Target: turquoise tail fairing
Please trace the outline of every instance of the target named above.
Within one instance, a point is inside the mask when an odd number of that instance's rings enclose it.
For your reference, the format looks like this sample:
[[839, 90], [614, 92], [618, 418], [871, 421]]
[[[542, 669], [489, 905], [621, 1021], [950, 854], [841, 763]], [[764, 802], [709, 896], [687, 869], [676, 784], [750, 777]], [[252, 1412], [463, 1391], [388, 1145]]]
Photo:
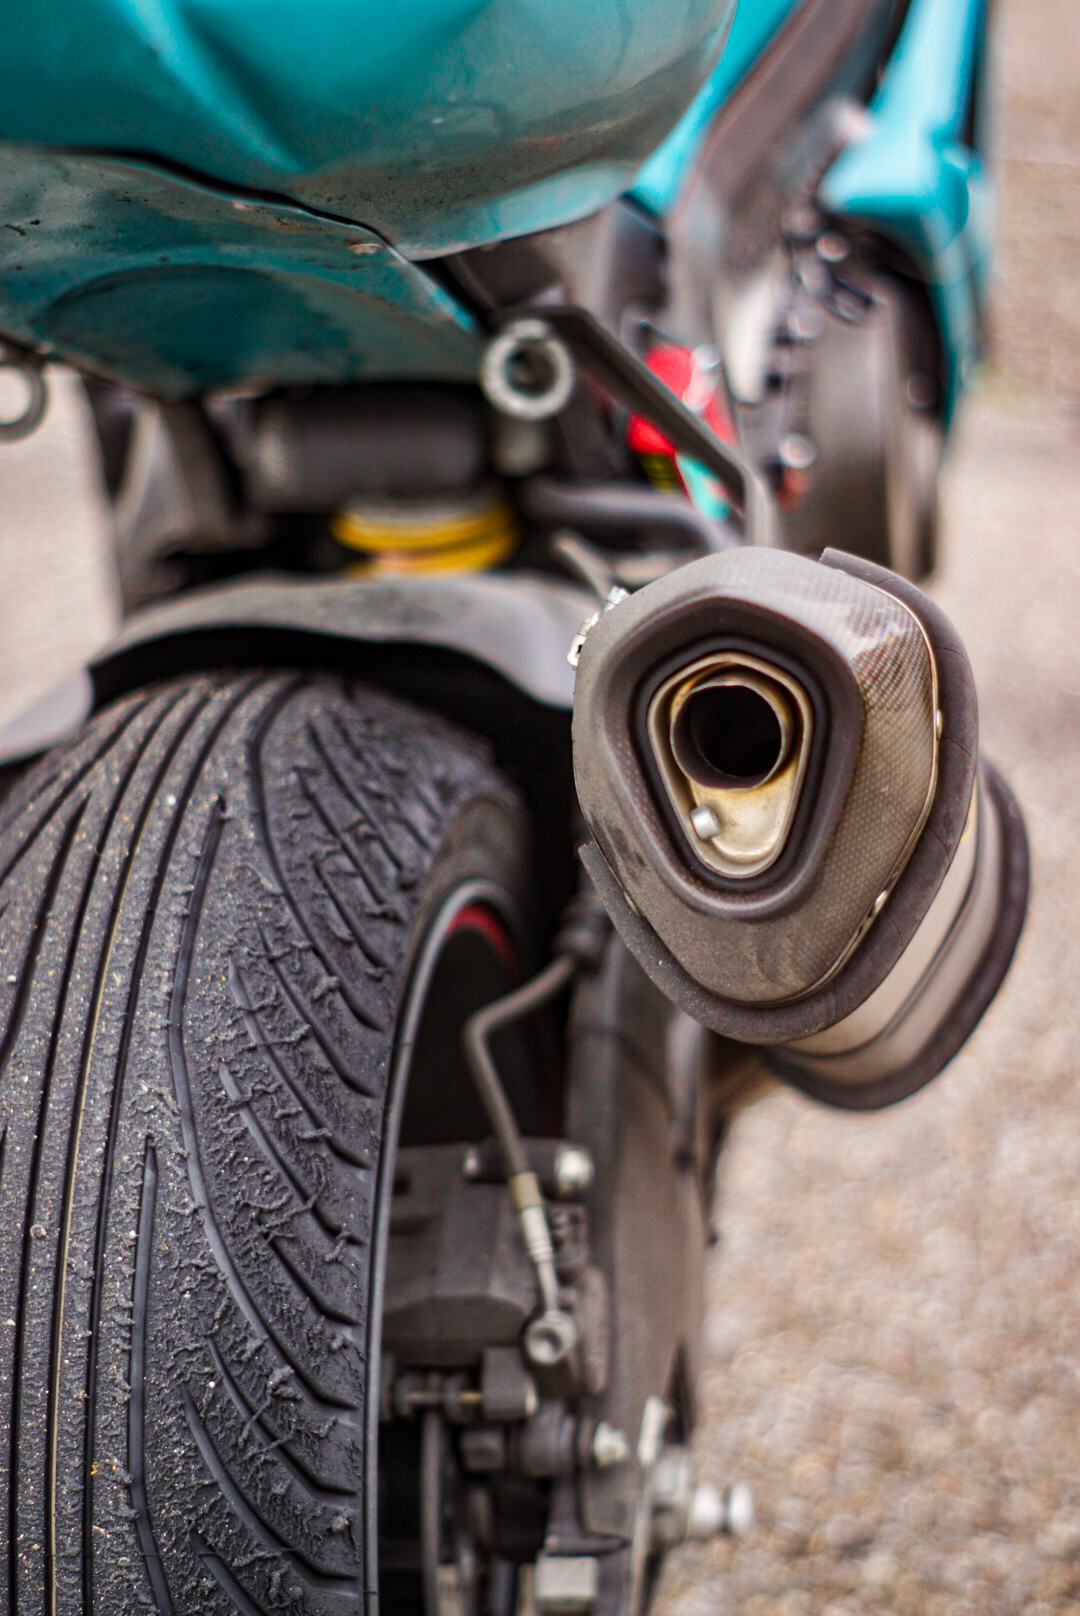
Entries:
[[[950, 411], [978, 354], [992, 249], [993, 199], [988, 169], [985, 95], [987, 0], [912, 0], [871, 107], [865, 138], [849, 145], [825, 175], [819, 189], [820, 202], [832, 217], [869, 229], [902, 250], [921, 275], [929, 291], [947, 361], [947, 407]], [[739, 6], [724, 57], [682, 120], [638, 176], [633, 195], [645, 208], [662, 217], [677, 207], [702, 152], [713, 121], [774, 38], [805, 0], [763, 0], [755, 7]]]
[[950, 410], [979, 351], [992, 244], [993, 198], [988, 168], [985, 87], [987, 0], [913, 0], [888, 68], [870, 108], [871, 121], [866, 138], [848, 147], [825, 177], [820, 189], [821, 202], [835, 216], [872, 229], [901, 248], [922, 275], [931, 297], [948, 361]]
[[675, 123], [717, 63], [735, 0], [407, 0], [59, 0], [36, 6], [0, 0], [4, 47], [0, 60], [0, 141], [143, 158], [184, 168], [224, 187], [272, 192], [308, 208], [366, 225], [410, 258], [439, 256], [507, 236], [538, 231], [582, 217], [620, 194]]
[[[226, 387], [265, 388], [290, 382], [474, 374], [476, 343], [469, 318], [414, 261], [560, 225], [592, 213], [624, 192], [716, 66], [735, 0], [411, 0], [407, 8], [364, 0], [55, 0], [39, 7], [0, 0], [5, 48], [0, 58], [0, 267], [0, 330], [117, 379], [170, 397]], [[381, 253], [349, 255], [364, 240], [385, 244]]]
[[[676, 207], [714, 119], [804, 0], [742, 0], [731, 26], [732, 0], [417, 0], [407, 10], [356, 0], [59, 0], [35, 9], [0, 0], [6, 30], [0, 86], [0, 331], [162, 396], [387, 377], [461, 378], [474, 375], [480, 340], [469, 314], [418, 261], [576, 220], [626, 192], [660, 217]], [[870, 138], [843, 153], [820, 190], [828, 210], [894, 240], [917, 266], [932, 292], [955, 395], [977, 346], [989, 250], [989, 195], [981, 140], [972, 134], [972, 94], [980, 73], [985, 0], [914, 0], [871, 110]]]
[[375, 379], [467, 380], [475, 376], [480, 340], [471, 317], [437, 282], [366, 229], [266, 198], [243, 198], [143, 164], [22, 147], [15, 161], [0, 170], [0, 328], [31, 345], [47, 340], [66, 360], [168, 399], [239, 387], [262, 391], [281, 385]]
[[671, 211], [677, 203], [707, 137], [712, 121], [762, 56], [779, 29], [783, 27], [804, 0], [759, 0], [753, 5], [744, 2], [738, 5], [726, 47], [715, 69], [679, 123], [638, 174], [633, 191], [634, 198], [649, 211], [661, 216]]

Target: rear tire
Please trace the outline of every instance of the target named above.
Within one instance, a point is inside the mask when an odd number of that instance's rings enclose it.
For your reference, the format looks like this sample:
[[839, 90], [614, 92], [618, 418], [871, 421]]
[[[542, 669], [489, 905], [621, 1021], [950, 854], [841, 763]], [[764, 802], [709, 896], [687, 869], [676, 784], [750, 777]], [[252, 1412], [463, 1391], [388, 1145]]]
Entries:
[[512, 895], [523, 888], [523, 823], [513, 794], [474, 740], [404, 701], [327, 678], [256, 675], [172, 684], [126, 700], [20, 782], [0, 812], [0, 1545], [0, 1610], [13, 1616], [152, 1610], [160, 1613], [359, 1612], [374, 1593], [374, 1390], [378, 1351], [378, 1232], [391, 1077], [401, 1065], [400, 1031], [426, 929], [455, 883], [481, 879]]

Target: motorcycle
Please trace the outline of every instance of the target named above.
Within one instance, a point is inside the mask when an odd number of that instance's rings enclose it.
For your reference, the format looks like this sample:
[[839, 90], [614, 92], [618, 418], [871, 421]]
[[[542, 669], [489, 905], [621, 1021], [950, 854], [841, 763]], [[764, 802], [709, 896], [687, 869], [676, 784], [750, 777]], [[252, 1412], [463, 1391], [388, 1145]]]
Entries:
[[1015, 797], [979, 751], [976, 689], [959, 637], [917, 584], [934, 565], [940, 460], [980, 339], [990, 253], [985, 0], [551, 0], [418, 0], [405, 15], [361, 1], [58, 0], [6, 11], [0, 192], [0, 360], [25, 394], [0, 439], [32, 432], [46, 409], [50, 359], [83, 374], [111, 505], [126, 622], [113, 644], [0, 736], [0, 1611], [399, 1612], [640, 1616], [672, 1547], [752, 1525], [747, 1489], [698, 1477], [692, 1453], [705, 1258], [718, 1162], [731, 1118], [777, 1080], [849, 1111], [892, 1105], [929, 1083], [968, 1038], [1006, 975], [1027, 905], [1027, 842]]

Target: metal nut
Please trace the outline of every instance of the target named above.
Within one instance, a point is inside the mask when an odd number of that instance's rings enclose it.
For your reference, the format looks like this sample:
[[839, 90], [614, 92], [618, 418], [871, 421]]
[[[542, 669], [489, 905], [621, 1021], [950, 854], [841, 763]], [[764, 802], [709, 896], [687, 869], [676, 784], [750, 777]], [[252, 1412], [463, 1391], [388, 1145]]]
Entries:
[[592, 1450], [592, 1460], [597, 1469], [604, 1470], [626, 1462], [630, 1458], [631, 1452], [630, 1444], [624, 1432], [602, 1420], [597, 1426], [593, 1437]]
[[569, 1199], [578, 1197], [586, 1193], [591, 1186], [595, 1175], [595, 1167], [591, 1155], [582, 1146], [566, 1145], [557, 1150], [554, 1166], [554, 1179], [556, 1190], [560, 1197]]
[[546, 1616], [573, 1616], [591, 1610], [599, 1593], [599, 1561], [593, 1557], [557, 1557], [544, 1554], [536, 1562], [533, 1586], [533, 1596], [536, 1608]]
[[723, 1528], [729, 1535], [741, 1539], [749, 1535], [755, 1525], [756, 1513], [752, 1491], [746, 1483], [739, 1482], [733, 1484], [726, 1489], [724, 1495], [725, 1517]]
[[712, 807], [705, 805], [701, 805], [690, 813], [691, 823], [697, 836], [702, 840], [708, 840], [720, 834], [721, 825]]
[[549, 1310], [531, 1321], [524, 1333], [524, 1349], [527, 1360], [538, 1368], [550, 1369], [566, 1361], [575, 1351], [578, 1341], [578, 1331], [573, 1320], [568, 1314], [554, 1310]]
[[[518, 420], [536, 422], [547, 420], [559, 413], [571, 399], [576, 383], [576, 369], [569, 349], [543, 320], [529, 318], [512, 322], [488, 344], [481, 361], [480, 378], [481, 389], [491, 405], [505, 415]], [[521, 372], [531, 364], [539, 371], [539, 376], [526, 382]]]

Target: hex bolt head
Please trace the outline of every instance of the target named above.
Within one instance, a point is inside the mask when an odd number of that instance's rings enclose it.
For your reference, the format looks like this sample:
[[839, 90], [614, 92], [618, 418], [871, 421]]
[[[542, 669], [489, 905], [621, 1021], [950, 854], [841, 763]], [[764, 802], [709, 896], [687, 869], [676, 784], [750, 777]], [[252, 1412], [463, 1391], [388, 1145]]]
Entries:
[[531, 1321], [525, 1330], [523, 1344], [527, 1360], [538, 1368], [550, 1369], [568, 1359], [577, 1347], [578, 1333], [574, 1321], [568, 1314], [557, 1311], [549, 1310]]
[[753, 1529], [756, 1519], [756, 1513], [753, 1495], [749, 1485], [743, 1482], [738, 1482], [729, 1486], [724, 1493], [725, 1520], [723, 1529], [730, 1535], [738, 1539], [746, 1538]]
[[597, 1469], [604, 1470], [626, 1462], [630, 1458], [631, 1452], [630, 1444], [624, 1432], [602, 1420], [597, 1426], [593, 1437], [592, 1450], [593, 1463]]
[[847, 240], [839, 232], [829, 231], [822, 234], [818, 239], [816, 245], [817, 254], [822, 261], [831, 265], [842, 263], [846, 260], [850, 252], [850, 246]]
[[695, 808], [690, 815], [690, 820], [694, 830], [699, 839], [706, 841], [720, 834], [722, 828], [713, 808], [703, 804]]
[[588, 1151], [578, 1145], [564, 1145], [557, 1153], [554, 1165], [555, 1187], [560, 1197], [570, 1199], [584, 1195], [591, 1186], [595, 1175], [594, 1161]]

